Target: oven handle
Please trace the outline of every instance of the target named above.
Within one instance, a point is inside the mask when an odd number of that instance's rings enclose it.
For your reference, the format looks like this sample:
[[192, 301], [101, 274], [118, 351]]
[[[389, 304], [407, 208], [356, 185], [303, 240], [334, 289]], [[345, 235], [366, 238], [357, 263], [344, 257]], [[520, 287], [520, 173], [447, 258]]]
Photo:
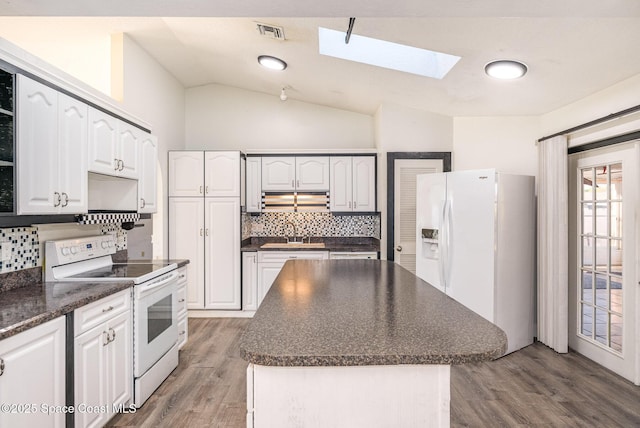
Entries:
[[178, 275], [177, 272], [171, 272], [162, 277], [161, 277], [146, 284], [142, 285], [139, 290], [140, 294], [147, 293], [154, 289], [162, 287], [176, 279]]

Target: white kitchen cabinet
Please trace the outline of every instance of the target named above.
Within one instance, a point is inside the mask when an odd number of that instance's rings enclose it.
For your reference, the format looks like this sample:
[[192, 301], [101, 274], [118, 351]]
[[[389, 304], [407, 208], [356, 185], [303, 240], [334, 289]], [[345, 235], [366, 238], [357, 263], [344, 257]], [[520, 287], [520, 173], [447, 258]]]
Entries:
[[168, 183], [169, 181], [169, 197], [193, 197], [204, 196], [204, 151], [171, 151], [169, 154]]
[[285, 156], [281, 157], [262, 157], [262, 180], [261, 187], [262, 191], [328, 191], [330, 186], [329, 173], [329, 157], [323, 156], [310, 156], [306, 157], [298, 156]]
[[88, 170], [92, 172], [126, 178], [139, 179], [139, 153], [138, 144], [143, 132], [134, 126], [89, 106], [88, 159]]
[[157, 139], [154, 135], [146, 134], [141, 137], [139, 145], [140, 155], [140, 173], [138, 183], [138, 197], [139, 201], [138, 210], [139, 213], [153, 213], [157, 212], [157, 170], [158, 154]]
[[257, 251], [258, 274], [257, 305], [258, 307], [267, 293], [286, 261], [293, 259], [310, 260], [325, 260], [329, 258], [328, 251]]
[[[187, 305], [188, 309], [231, 309], [236, 310], [241, 308], [240, 251], [240, 151], [212, 151], [208, 152], [169, 152], [169, 171], [171, 195], [192, 195], [169, 198], [169, 257], [176, 259], [189, 259], [188, 272]], [[187, 173], [204, 180], [197, 184], [195, 180], [182, 178]], [[188, 171], [188, 166], [194, 169]], [[179, 171], [171, 170], [176, 167]]]
[[212, 309], [241, 309], [240, 246], [240, 208], [239, 197], [229, 197], [227, 198], [205, 198], [205, 252], [207, 259], [205, 266], [205, 308]]
[[242, 255], [242, 306], [243, 310], [257, 310], [258, 282], [257, 274], [258, 275], [257, 252], [244, 252]]
[[[48, 415], [42, 411], [41, 405], [54, 406], [65, 406], [65, 317], [60, 317], [0, 341], [0, 403], [4, 405], [16, 405], [16, 412], [0, 411], [0, 427], [57, 427], [61, 428], [65, 426], [65, 414], [61, 412]], [[29, 413], [29, 407], [23, 412], [17, 411], [31, 405], [38, 406]]]
[[76, 334], [74, 341], [74, 398], [76, 406], [80, 404], [103, 407], [105, 411], [95, 412], [75, 412], [75, 427], [101, 427], [114, 415], [114, 408], [126, 407], [132, 402], [133, 382], [133, 375], [131, 293], [129, 289], [77, 309], [74, 313], [74, 327]]
[[262, 190], [261, 181], [262, 157], [247, 157], [246, 162], [246, 189], [245, 193], [246, 197], [246, 212], [250, 213], [253, 212], [261, 212], [261, 204], [262, 206], [261, 195]]
[[204, 198], [169, 198], [169, 257], [175, 259], [189, 259], [190, 263], [186, 265], [188, 282], [186, 300], [188, 309], [203, 309], [205, 305], [204, 295], [205, 287], [205, 264], [204, 217], [205, 213], [204, 206]]
[[205, 197], [240, 197], [240, 186], [241, 182], [240, 173], [240, 151], [205, 151], [204, 156], [205, 160], [204, 165], [204, 173]]
[[17, 110], [17, 214], [55, 214], [68, 213], [72, 214], [87, 213], [87, 207], [87, 105], [83, 103], [22, 75], [17, 76], [18, 91]]
[[187, 267], [185, 266], [178, 269], [177, 300], [178, 309], [177, 307], [178, 331], [178, 348], [182, 349], [188, 340], [188, 315], [186, 298], [187, 292]]
[[376, 208], [375, 200], [376, 192], [375, 156], [332, 156], [330, 159], [330, 174], [331, 178], [330, 195], [330, 207], [331, 211], [347, 212], [373, 212]]

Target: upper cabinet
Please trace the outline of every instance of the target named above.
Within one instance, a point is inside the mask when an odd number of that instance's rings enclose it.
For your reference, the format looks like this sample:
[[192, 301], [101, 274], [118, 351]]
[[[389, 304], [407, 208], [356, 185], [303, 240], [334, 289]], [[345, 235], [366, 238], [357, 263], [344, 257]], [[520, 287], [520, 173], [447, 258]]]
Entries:
[[261, 212], [261, 179], [262, 157], [247, 157], [246, 162], [246, 189], [245, 193], [246, 197], [246, 212], [251, 213], [251, 212], [256, 213]]
[[66, 213], [75, 214], [87, 212], [87, 119], [88, 107], [83, 103], [22, 75], [17, 75], [17, 124], [16, 128], [17, 152], [17, 214], [53, 214]]
[[375, 198], [376, 192], [375, 156], [332, 156], [330, 162], [331, 187], [330, 192], [330, 211], [349, 212], [373, 212], [376, 208]]
[[135, 127], [108, 114], [93, 108], [89, 108], [89, 160], [88, 171], [108, 175], [134, 179], [139, 179], [139, 150], [138, 145], [142, 135], [142, 131]]
[[157, 210], [157, 165], [158, 155], [157, 138], [150, 134], [144, 134], [139, 143], [140, 157], [140, 175], [138, 183], [138, 194], [139, 200], [138, 213], [155, 213]]
[[261, 174], [262, 178], [261, 187], [262, 191], [328, 191], [330, 182], [329, 177], [329, 157], [325, 156], [316, 156], [300, 157], [285, 156], [281, 157], [262, 157]]
[[10, 213], [14, 212], [14, 110], [14, 74], [0, 68], [0, 213]]
[[177, 151], [169, 153], [169, 197], [195, 197], [199, 196], [212, 197], [231, 197], [240, 196], [241, 179], [240, 174], [240, 151]]

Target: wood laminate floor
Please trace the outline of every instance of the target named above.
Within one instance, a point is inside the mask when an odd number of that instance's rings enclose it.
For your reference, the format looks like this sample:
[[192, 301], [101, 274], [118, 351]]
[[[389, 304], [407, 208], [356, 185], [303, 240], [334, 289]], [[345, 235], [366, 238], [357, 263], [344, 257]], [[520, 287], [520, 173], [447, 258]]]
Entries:
[[[453, 366], [451, 372], [451, 427], [515, 427], [524, 426], [551, 427], [640, 427], [640, 388], [575, 353], [561, 355], [540, 344], [535, 344], [493, 362]], [[244, 428], [246, 409], [245, 361], [239, 357], [239, 342], [241, 334], [249, 319], [189, 319], [189, 341], [180, 354], [180, 365], [136, 414], [121, 414], [110, 421], [109, 426], [122, 427], [213, 427]]]

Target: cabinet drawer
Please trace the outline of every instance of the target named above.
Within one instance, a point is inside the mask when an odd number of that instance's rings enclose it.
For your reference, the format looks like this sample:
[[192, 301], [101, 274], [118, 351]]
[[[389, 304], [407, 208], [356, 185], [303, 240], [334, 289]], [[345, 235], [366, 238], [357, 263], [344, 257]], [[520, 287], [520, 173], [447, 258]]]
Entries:
[[178, 284], [177, 295], [177, 314], [180, 318], [183, 314], [186, 315], [187, 311], [187, 304], [186, 300], [187, 296], [187, 287], [186, 283]]
[[182, 316], [178, 316], [178, 349], [180, 349], [187, 343], [188, 337], [188, 319], [186, 313]]
[[84, 306], [74, 311], [74, 337], [112, 318], [117, 315], [125, 312], [131, 310], [131, 288], [120, 292]]
[[328, 259], [328, 251], [258, 251], [258, 263], [263, 262], [285, 262], [290, 259], [313, 259], [317, 260]]
[[184, 266], [180, 268], [179, 268], [177, 272], [178, 272], [178, 279], [177, 283], [179, 287], [181, 285], [187, 283], [187, 268], [188, 267]]

